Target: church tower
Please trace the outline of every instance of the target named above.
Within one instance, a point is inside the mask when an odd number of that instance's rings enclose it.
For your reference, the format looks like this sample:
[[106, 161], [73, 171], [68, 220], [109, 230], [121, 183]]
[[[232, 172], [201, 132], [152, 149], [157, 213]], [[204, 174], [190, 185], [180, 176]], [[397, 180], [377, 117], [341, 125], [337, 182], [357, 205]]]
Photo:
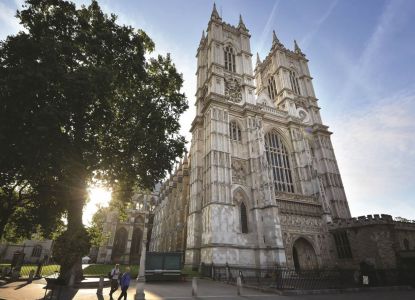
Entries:
[[190, 192], [186, 264], [196, 266], [201, 262], [208, 263], [238, 265], [266, 265], [285, 264], [285, 256], [278, 216], [278, 211], [274, 199], [274, 188], [266, 161], [262, 127], [262, 113], [256, 102], [250, 43], [250, 34], [241, 17], [236, 27], [223, 22], [214, 6], [208, 26], [206, 36], [203, 32], [197, 54], [197, 83], [196, 102], [197, 114], [192, 124]]
[[196, 115], [191, 126], [192, 138], [189, 159], [190, 177], [185, 264], [196, 268], [201, 263], [209, 264], [259, 267], [264, 266], [285, 266], [303, 268], [313, 268], [326, 266], [332, 261], [327, 223], [335, 219], [349, 218], [350, 214], [327, 126], [323, 125], [313, 88], [306, 58], [296, 42], [293, 51], [286, 48], [280, 43], [274, 31], [271, 51], [263, 61], [257, 56], [256, 66], [253, 71], [249, 31], [240, 16], [238, 25], [234, 26], [224, 22], [214, 6], [207, 29], [202, 35], [197, 52], [197, 68]]

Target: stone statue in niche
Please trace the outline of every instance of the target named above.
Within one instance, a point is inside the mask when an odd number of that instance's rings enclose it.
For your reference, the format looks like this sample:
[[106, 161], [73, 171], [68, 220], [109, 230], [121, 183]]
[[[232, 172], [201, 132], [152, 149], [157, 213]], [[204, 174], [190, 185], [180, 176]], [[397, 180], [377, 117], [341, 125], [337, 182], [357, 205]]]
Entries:
[[230, 76], [225, 78], [225, 95], [227, 100], [233, 102], [238, 103], [242, 101], [242, 97], [241, 86], [240, 80], [236, 78]]
[[246, 162], [242, 160], [233, 159], [232, 162], [232, 179], [233, 183], [241, 184], [242, 185], [246, 185], [246, 170], [247, 170], [246, 166]]

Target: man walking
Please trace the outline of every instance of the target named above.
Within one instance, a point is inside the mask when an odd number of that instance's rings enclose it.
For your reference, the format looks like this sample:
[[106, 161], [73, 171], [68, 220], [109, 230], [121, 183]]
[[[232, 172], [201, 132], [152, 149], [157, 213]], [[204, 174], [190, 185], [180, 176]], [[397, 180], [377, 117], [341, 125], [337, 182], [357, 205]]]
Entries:
[[112, 294], [118, 289], [118, 282], [120, 274], [119, 264], [116, 264], [114, 268], [111, 270], [110, 275], [111, 283], [111, 287], [109, 295], [110, 295], [110, 299], [114, 299], [112, 298]]
[[121, 289], [121, 293], [118, 299], [119, 300], [124, 296], [124, 300], [128, 299], [127, 298], [127, 290], [128, 290], [131, 278], [130, 273], [130, 268], [128, 267], [127, 266], [126, 270], [122, 276], [120, 281]]

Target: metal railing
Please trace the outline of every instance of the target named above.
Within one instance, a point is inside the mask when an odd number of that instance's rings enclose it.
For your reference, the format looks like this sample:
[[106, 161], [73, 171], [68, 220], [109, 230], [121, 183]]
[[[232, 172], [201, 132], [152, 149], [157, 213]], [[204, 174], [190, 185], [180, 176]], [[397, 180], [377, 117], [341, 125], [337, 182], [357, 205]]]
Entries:
[[240, 276], [243, 284], [246, 286], [283, 290], [290, 290], [297, 289], [302, 290], [325, 289], [338, 289], [371, 286], [386, 286], [409, 285], [415, 287], [415, 269], [392, 269], [374, 270], [369, 272], [357, 270], [329, 269], [307, 270], [297, 270], [273, 267], [267, 268], [248, 268], [223, 265], [211, 265], [201, 264], [201, 276], [228, 283], [235, 284], [237, 276]]
[[0, 267], [0, 278], [5, 279], [10, 279], [14, 277], [14, 279], [28, 279], [31, 271], [34, 278], [49, 277], [58, 277], [59, 273], [59, 266], [55, 264], [47, 264], [40, 266], [36, 264], [25, 264], [19, 268], [12, 268], [10, 264], [2, 264]]

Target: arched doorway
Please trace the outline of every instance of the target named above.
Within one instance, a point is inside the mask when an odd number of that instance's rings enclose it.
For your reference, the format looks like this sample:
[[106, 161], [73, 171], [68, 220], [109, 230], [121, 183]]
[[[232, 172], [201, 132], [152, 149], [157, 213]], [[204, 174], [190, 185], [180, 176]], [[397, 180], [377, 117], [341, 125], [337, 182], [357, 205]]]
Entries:
[[142, 233], [141, 229], [136, 227], [133, 231], [131, 246], [130, 251], [130, 264], [138, 264], [140, 261], [141, 247], [142, 237]]
[[299, 270], [306, 270], [319, 268], [318, 267], [317, 257], [313, 247], [310, 242], [303, 238], [299, 238], [294, 242], [292, 251], [293, 255], [294, 268], [298, 271]]
[[115, 236], [114, 241], [112, 254], [111, 258], [113, 262], [121, 262], [122, 258], [122, 257], [125, 253], [125, 250], [127, 242], [128, 234], [126, 229], [122, 227], [117, 230]]

